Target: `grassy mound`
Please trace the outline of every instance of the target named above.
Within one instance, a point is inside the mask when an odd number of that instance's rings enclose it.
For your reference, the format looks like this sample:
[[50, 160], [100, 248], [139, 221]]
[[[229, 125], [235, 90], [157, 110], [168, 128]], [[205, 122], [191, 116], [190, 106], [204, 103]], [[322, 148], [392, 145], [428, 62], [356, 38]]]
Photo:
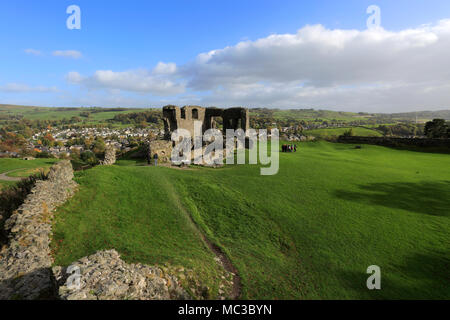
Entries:
[[[251, 165], [227, 166], [221, 169], [198, 168], [189, 170], [136, 166], [132, 161], [109, 167], [99, 167], [76, 174], [81, 191], [58, 212], [55, 223], [53, 242], [57, 264], [66, 264], [101, 249], [116, 248], [126, 260], [150, 263], [182, 265], [194, 269], [205, 283], [213, 284], [218, 273], [212, 254], [205, 247], [187, 215], [191, 215], [195, 222], [209, 239], [223, 249], [237, 268], [242, 279], [242, 297], [266, 299], [367, 299], [450, 298], [448, 275], [450, 239], [450, 159], [448, 155], [395, 150], [376, 146], [364, 146], [360, 150], [348, 145], [319, 142], [300, 144], [298, 153], [280, 153], [280, 172], [273, 176], [259, 176], [259, 166]], [[368, 291], [366, 268], [371, 265], [381, 266], [381, 290]]]

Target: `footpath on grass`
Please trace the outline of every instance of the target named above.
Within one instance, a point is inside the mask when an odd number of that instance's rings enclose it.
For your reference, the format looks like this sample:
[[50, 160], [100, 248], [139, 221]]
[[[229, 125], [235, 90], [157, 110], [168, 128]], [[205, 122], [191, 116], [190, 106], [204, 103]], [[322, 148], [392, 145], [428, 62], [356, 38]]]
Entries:
[[220, 263], [225, 270], [232, 275], [233, 283], [230, 299], [239, 299], [241, 292], [241, 279], [236, 268], [226, 254], [222, 250], [221, 248], [208, 239], [206, 235], [202, 232], [201, 228], [197, 225], [188, 210], [184, 206], [181, 201], [175, 189], [171, 183], [166, 179], [162, 179], [170, 194], [174, 202], [183, 214], [185, 214], [191, 223], [194, 229], [209, 249], [216, 257], [216, 261]]
[[17, 169], [13, 170], [3, 173], [0, 174], [0, 180], [7, 181], [16, 182], [14, 181], [19, 181], [23, 178], [19, 177], [11, 177], [7, 175], [10, 174], [14, 172], [26, 169], [27, 168], [20, 168], [22, 169]]

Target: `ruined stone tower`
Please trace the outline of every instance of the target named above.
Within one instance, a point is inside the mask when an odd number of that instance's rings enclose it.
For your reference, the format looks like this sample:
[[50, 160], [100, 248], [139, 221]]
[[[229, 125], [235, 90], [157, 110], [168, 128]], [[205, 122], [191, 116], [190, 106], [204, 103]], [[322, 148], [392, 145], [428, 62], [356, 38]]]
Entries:
[[242, 129], [246, 132], [249, 128], [249, 113], [248, 109], [239, 107], [235, 108], [224, 109], [211, 107], [209, 108], [205, 108], [197, 106], [186, 106], [182, 108], [176, 106], [171, 105], [163, 107], [163, 117], [165, 129], [165, 135], [166, 139], [170, 139], [171, 133], [180, 128], [188, 130], [193, 137], [194, 135], [194, 123], [197, 121], [201, 122], [202, 128], [202, 135], [207, 129], [216, 128], [216, 123], [215, 119], [219, 117], [223, 119], [223, 132], [226, 133], [226, 129]]

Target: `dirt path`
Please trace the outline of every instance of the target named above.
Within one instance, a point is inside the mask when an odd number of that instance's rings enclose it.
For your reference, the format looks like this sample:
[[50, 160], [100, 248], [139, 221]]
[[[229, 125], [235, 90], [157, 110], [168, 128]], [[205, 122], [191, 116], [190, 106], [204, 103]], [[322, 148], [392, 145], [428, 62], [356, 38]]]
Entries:
[[6, 176], [9, 174], [18, 171], [26, 169], [24, 168], [20, 168], [22, 169], [17, 169], [0, 174], [0, 180], [7, 181], [19, 181], [23, 178], [19, 177], [12, 177]]
[[221, 249], [214, 244], [208, 239], [205, 236], [201, 231], [200, 233], [201, 237], [208, 246], [213, 253], [218, 257], [225, 270], [233, 274], [233, 286], [231, 294], [231, 298], [235, 300], [240, 298], [241, 293], [241, 280], [237, 270], [234, 266], [229, 258], [223, 253]]
[[191, 214], [186, 209], [179, 198], [173, 185], [169, 181], [165, 180], [167, 187], [173, 192], [170, 192], [174, 201], [175, 201], [177, 205], [183, 212], [187, 217], [195, 230], [199, 235], [204, 242], [208, 247], [220, 261], [225, 270], [233, 274], [233, 286], [231, 294], [231, 298], [235, 300], [240, 298], [241, 292], [241, 279], [239, 275], [238, 276], [238, 271], [224, 252], [216, 245], [209, 240], [204, 234], [192, 218]]

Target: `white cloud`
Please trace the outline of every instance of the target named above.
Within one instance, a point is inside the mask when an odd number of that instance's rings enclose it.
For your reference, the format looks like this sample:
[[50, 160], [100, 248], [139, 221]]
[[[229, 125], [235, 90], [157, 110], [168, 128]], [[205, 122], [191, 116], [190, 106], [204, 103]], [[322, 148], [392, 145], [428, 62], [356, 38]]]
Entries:
[[1, 92], [12, 93], [17, 93], [38, 92], [42, 92], [40, 93], [49, 92], [55, 92], [59, 90], [55, 87], [35, 86], [30, 86], [25, 84], [17, 83], [8, 83], [8, 84], [1, 86], [0, 85], [0, 90]]
[[[240, 105], [252, 107], [261, 106], [286, 108], [307, 107], [360, 111], [389, 112], [423, 109], [450, 108], [450, 60], [448, 56], [450, 49], [450, 20], [443, 20], [435, 24], [423, 25], [416, 28], [395, 32], [382, 29], [360, 31], [356, 30], [328, 29], [320, 25], [306, 26], [294, 34], [275, 34], [253, 41], [243, 41], [235, 45], [200, 54], [193, 60], [183, 65], [159, 63], [153, 70], [132, 70], [117, 72], [105, 70], [96, 71], [93, 75], [85, 77], [77, 73], [67, 74], [69, 82], [81, 84], [89, 88], [103, 88], [170, 96], [183, 93], [201, 103], [221, 106]], [[176, 96], [173, 101], [183, 101], [184, 97]]]
[[286, 83], [297, 82], [318, 87], [324, 86], [372, 84], [390, 82], [421, 82], [425, 80], [448, 80], [450, 61], [447, 57], [450, 47], [450, 20], [441, 22], [436, 26], [426, 26], [398, 32], [392, 32], [380, 29], [362, 31], [352, 30], [329, 30], [320, 25], [303, 27], [296, 34], [274, 35], [254, 41], [245, 41], [233, 46], [199, 55], [195, 61], [184, 67], [184, 75], [191, 78], [189, 84], [192, 88], [204, 90], [234, 83], [254, 83], [260, 81], [275, 83]]
[[67, 58], [78, 59], [82, 57], [82, 53], [78, 51], [74, 50], [56, 50], [58, 51], [53, 51], [52, 54], [54, 56], [63, 57]]
[[28, 54], [37, 56], [42, 55], [42, 52], [39, 50], [28, 48], [30, 49], [25, 49], [24, 52]]
[[185, 91], [184, 85], [178, 82], [173, 78], [176, 68], [175, 64], [170, 63], [168, 64], [160, 63], [152, 70], [141, 69], [116, 72], [109, 70], [98, 70], [91, 76], [84, 77], [77, 72], [71, 72], [67, 74], [66, 79], [71, 83], [84, 85], [89, 88], [118, 89], [121, 90], [142, 93], [147, 93], [159, 96], [167, 96], [180, 94]]
[[177, 70], [176, 64], [174, 63], [167, 63], [159, 62], [155, 68], [153, 70], [153, 74], [158, 75], [168, 75], [175, 74]]

